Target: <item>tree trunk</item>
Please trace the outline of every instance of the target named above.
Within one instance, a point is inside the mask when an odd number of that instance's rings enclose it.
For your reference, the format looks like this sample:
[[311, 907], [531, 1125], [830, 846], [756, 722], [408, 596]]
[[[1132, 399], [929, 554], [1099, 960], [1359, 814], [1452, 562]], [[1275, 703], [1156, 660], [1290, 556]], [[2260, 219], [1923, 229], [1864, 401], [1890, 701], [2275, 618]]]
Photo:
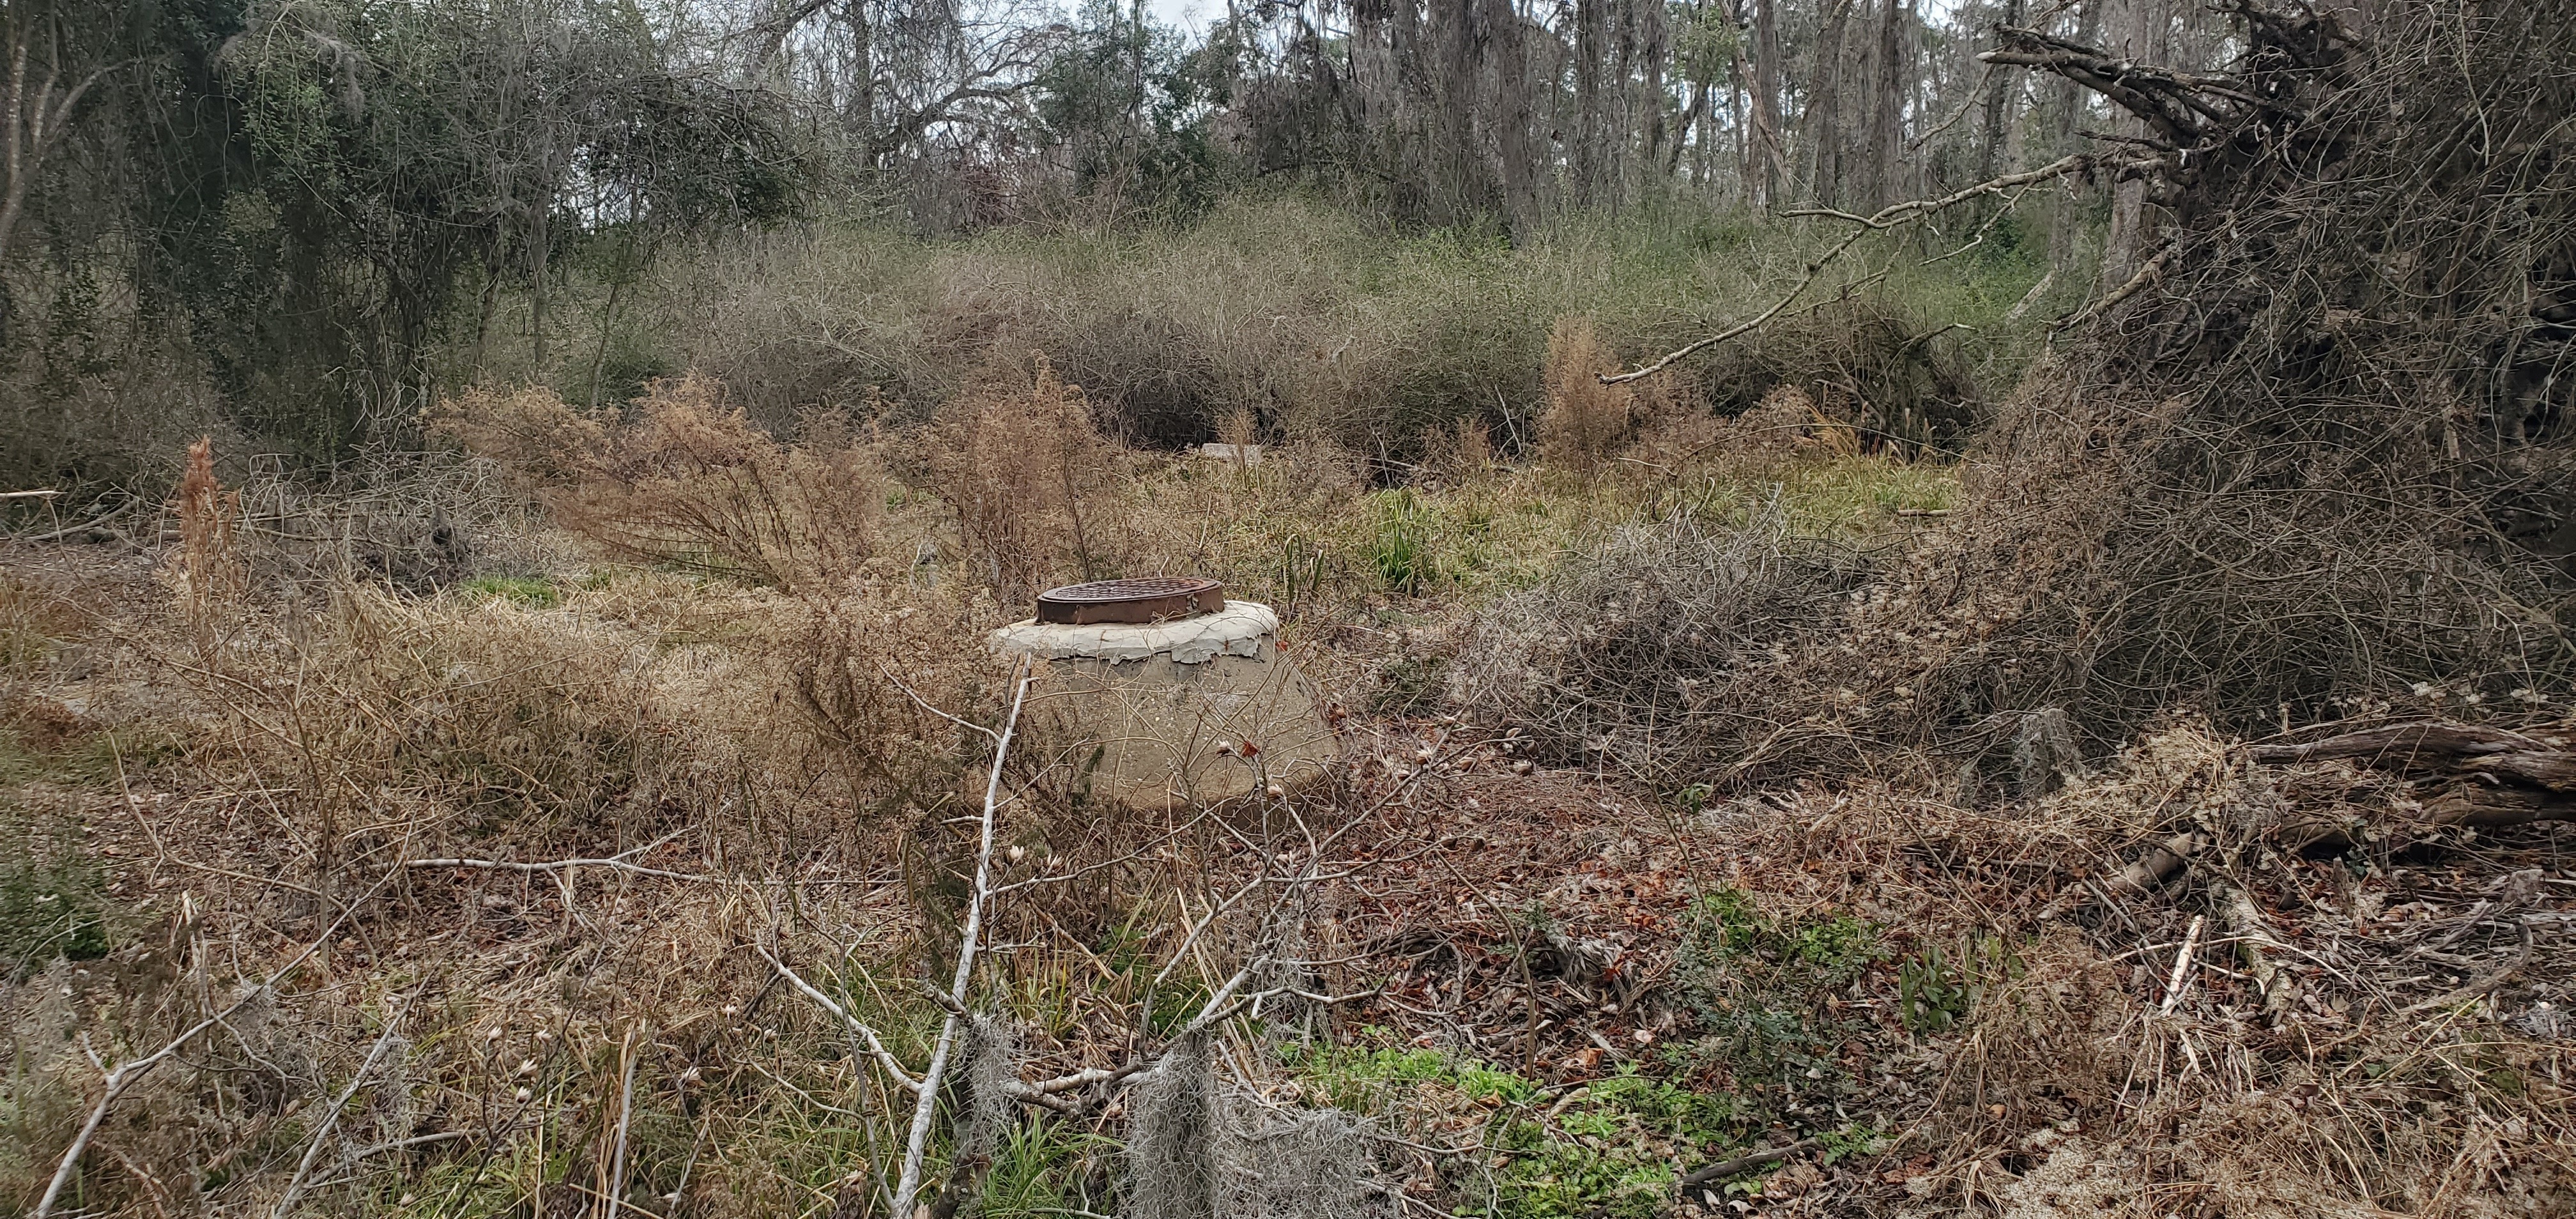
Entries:
[[[1984, 138], [1979, 150], [1977, 176], [1979, 180], [1990, 180], [2002, 172], [2006, 163], [2005, 150], [2009, 103], [2018, 68], [1995, 64], [1992, 69], [1984, 102]], [[2023, 0], [2006, 0], [2000, 24], [2017, 28], [2023, 20]]]
[[[2126, 282], [2136, 271], [2147, 231], [2153, 222], [2147, 211], [2145, 180], [2134, 179], [2115, 184], [2109, 230], [2105, 244], [2099, 284], [2107, 289]], [[2143, 64], [2162, 65], [2170, 56], [2168, 0], [2121, 0], [2121, 20], [2114, 25], [2113, 38], [2107, 49], [2113, 56]], [[2143, 120], [2123, 109], [2114, 111], [2113, 133], [2142, 138], [2152, 134]]]
[[[864, 1], [849, 4], [848, 12], [852, 31], [853, 73], [857, 83], [849, 122], [859, 134], [861, 150], [871, 153], [878, 147], [881, 134], [878, 128], [874, 63], [873, 31]], [[865, 166], [869, 171], [882, 168], [871, 154]]]
[[1607, 40], [1605, 0], [1576, 0], [1575, 63], [1575, 121], [1569, 158], [1578, 201], [1588, 205], [1599, 203], [1604, 193], [1606, 153], [1602, 107], [1602, 72]]
[[1532, 131], [1533, 119], [1526, 29], [1513, 0], [1481, 0], [1489, 39], [1492, 81], [1488, 120], [1494, 135], [1504, 210], [1514, 241], [1526, 240], [1539, 226], [1541, 206], [1537, 189], [1541, 172]]
[[1495, 192], [1478, 149], [1477, 98], [1487, 43], [1478, 24], [1477, 0], [1435, 0], [1438, 25], [1435, 31], [1440, 53], [1435, 163], [1442, 167], [1441, 206], [1452, 224], [1491, 212]]
[[[2044, 156], [2034, 160], [2064, 155], [2073, 150], [2077, 122], [2085, 104], [2085, 92], [2075, 81], [2060, 75], [2053, 103], [2052, 146]], [[2050, 262], [2053, 267], [2062, 267], [2070, 262], [2074, 252], [2076, 213], [2071, 201], [2060, 193], [2050, 201]], [[2098, 1], [2080, 6], [2075, 41], [2085, 45], [2095, 45], [2101, 24], [2102, 4]]]
[[1755, 39], [1751, 146], [1754, 163], [1747, 168], [1748, 187], [1759, 207], [1777, 206], [1783, 162], [1780, 98], [1780, 47], [1775, 0], [1756, 0]]
[[1807, 118], [1814, 170], [1810, 191], [1817, 201], [1828, 206], [1838, 206], [1844, 201], [1846, 110], [1843, 99], [1846, 36], [1853, 0], [1833, 0], [1816, 47], [1812, 82], [1808, 93]]
[[1632, 8], [1636, 15], [1636, 58], [1640, 74], [1635, 93], [1639, 134], [1635, 176], [1641, 186], [1646, 178], [1665, 163], [1665, 144], [1671, 136], [1666, 120], [1666, 88], [1664, 72], [1669, 59], [1668, 25], [1663, 0], [1649, 0]]
[[1905, 87], [1902, 45], [1907, 6], [1899, 0], [1880, 0], [1876, 36], [1870, 58], [1870, 111], [1866, 128], [1865, 183], [1862, 196], [1871, 211], [1886, 205], [1901, 194], [1902, 112]]
[[530, 376], [541, 381], [545, 378], [546, 340], [546, 319], [550, 273], [549, 264], [550, 240], [549, 226], [551, 206], [551, 175], [541, 169], [538, 194], [534, 204], [531, 322], [532, 364]]

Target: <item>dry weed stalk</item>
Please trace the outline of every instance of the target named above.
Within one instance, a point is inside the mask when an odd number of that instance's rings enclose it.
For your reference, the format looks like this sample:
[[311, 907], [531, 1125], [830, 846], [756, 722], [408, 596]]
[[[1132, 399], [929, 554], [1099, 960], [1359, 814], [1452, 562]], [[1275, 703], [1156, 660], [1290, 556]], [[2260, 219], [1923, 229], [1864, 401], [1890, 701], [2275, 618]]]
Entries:
[[854, 576], [876, 553], [886, 490], [874, 449], [827, 419], [816, 417], [795, 443], [781, 443], [726, 403], [715, 380], [692, 373], [653, 383], [624, 420], [613, 423], [576, 410], [541, 388], [504, 393], [477, 390], [441, 403], [428, 421], [432, 430], [547, 492], [561, 523], [620, 557], [793, 589], [837, 586]]
[[855, 593], [833, 600], [800, 604], [774, 645], [786, 692], [805, 729], [828, 756], [861, 826], [871, 830], [893, 829], [906, 814], [941, 817], [959, 802], [967, 747], [965, 731], [927, 708], [933, 704], [971, 716], [981, 712], [996, 665], [980, 641], [994, 614], [988, 602], [960, 599], [948, 589], [927, 591], [901, 601]]
[[942, 999], [948, 1012], [922, 1076], [892, 1207], [895, 1214], [909, 1214], [922, 1180], [923, 1161], [928, 1151], [939, 1086], [958, 1033], [981, 943], [981, 931], [993, 893], [993, 856], [1004, 769], [1032, 677], [1024, 658], [1012, 676], [1013, 697], [1001, 731], [992, 735], [994, 750], [979, 823], [975, 870], [960, 937], [953, 979]]
[[102, 1093], [60, 1158], [32, 1213], [36, 1219], [49, 1216], [113, 1105], [145, 1075], [177, 1054], [197, 1038], [253, 1006], [270, 1002], [280, 980], [297, 971], [316, 953], [322, 951], [358, 911], [360, 906], [380, 892], [393, 877], [390, 873], [344, 907], [319, 935], [255, 985], [244, 987], [231, 1003], [194, 1023], [149, 1054], [107, 1067], [92, 1051], [90, 1058], [102, 1073]]
[[578, 482], [604, 454], [615, 417], [575, 410], [544, 386], [526, 385], [509, 390], [475, 385], [424, 410], [422, 425], [426, 435], [451, 441], [472, 455], [491, 460], [532, 486], [561, 486]]
[[[1854, 691], [1815, 691], [1808, 683], [1830, 678], [1839, 653], [1816, 642], [1821, 633], [1849, 627], [1862, 608], [1847, 599], [1868, 573], [1858, 558], [1823, 540], [1795, 537], [1777, 499], [1751, 505], [1741, 525], [1685, 512], [1619, 529], [1595, 554], [1576, 561], [1548, 583], [1502, 598], [1468, 623], [1451, 670], [1451, 692], [1460, 705], [1531, 732], [1534, 744], [1566, 764], [1619, 772], [1651, 782], [1726, 781], [1818, 748], [1848, 758], [1847, 723], [1869, 710]], [[1831, 714], [1808, 717], [1818, 695]]]
[[1626, 439], [1633, 421], [1634, 395], [1626, 386], [1605, 383], [1604, 378], [1619, 367], [1595, 323], [1587, 317], [1569, 315], [1558, 319], [1550, 329], [1545, 368], [1547, 406], [1537, 425], [1540, 450], [1548, 460], [1570, 469], [1590, 470], [1613, 454]]
[[1094, 493], [1116, 464], [1117, 447], [1098, 433], [1082, 388], [1062, 381], [1042, 354], [1025, 369], [1016, 364], [995, 371], [945, 407], [927, 436], [925, 463], [931, 486], [955, 513], [976, 573], [1004, 604], [1020, 604], [1064, 574], [1087, 580], [1103, 576], [1110, 562], [1095, 520]]
[[725, 404], [713, 380], [691, 374], [676, 381], [658, 381], [635, 406], [635, 420], [615, 433], [565, 509], [564, 519], [585, 535], [630, 558], [744, 577], [789, 590], [844, 582], [875, 554], [886, 489], [873, 452], [837, 428], [818, 425], [802, 442], [782, 445]]
[[213, 468], [211, 437], [202, 437], [188, 447], [186, 464], [174, 507], [179, 520], [182, 548], [183, 603], [190, 619], [202, 629], [215, 607], [241, 594], [247, 579], [235, 538], [236, 524], [240, 516], [240, 492], [222, 490]]

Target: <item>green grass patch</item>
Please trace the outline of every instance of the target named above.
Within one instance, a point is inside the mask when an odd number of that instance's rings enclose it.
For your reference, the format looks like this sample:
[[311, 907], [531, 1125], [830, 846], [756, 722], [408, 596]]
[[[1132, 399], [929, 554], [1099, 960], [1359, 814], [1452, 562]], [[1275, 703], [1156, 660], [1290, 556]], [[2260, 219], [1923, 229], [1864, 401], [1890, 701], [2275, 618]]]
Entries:
[[459, 586], [460, 593], [478, 600], [502, 600], [525, 608], [544, 609], [559, 606], [563, 599], [562, 590], [552, 581], [543, 577], [517, 576], [484, 576], [467, 581]]
[[1628, 1068], [1575, 1089], [1551, 1088], [1511, 1071], [1421, 1048], [1320, 1048], [1291, 1053], [1288, 1062], [1311, 1101], [1365, 1114], [1404, 1112], [1434, 1124], [1452, 1144], [1475, 1143], [1482, 1150], [1444, 1165], [1443, 1174], [1458, 1191], [1456, 1213], [1510, 1219], [1576, 1219], [1596, 1215], [1646, 1219], [1664, 1209], [1676, 1178], [1675, 1165], [1690, 1166], [1721, 1158], [1742, 1146], [1750, 1130], [1734, 1097], [1696, 1090]]
[[21, 846], [0, 860], [0, 971], [13, 980], [22, 980], [56, 959], [91, 960], [104, 956], [110, 945], [103, 899], [104, 872], [65, 825], [43, 832], [23, 809], [11, 804], [0, 804], [0, 832]]
[[[1842, 995], [1890, 956], [1879, 927], [1848, 915], [1776, 916], [1762, 910], [1743, 892], [1723, 889], [1698, 901], [1676, 959], [1676, 977], [1698, 1017], [1701, 1036], [1676, 1052], [1693, 1074], [1727, 1088], [1766, 1117], [1839, 1097], [1853, 1087], [1838, 1050], [1861, 1027], [1856, 1008], [1842, 1003]], [[1949, 996], [1927, 994], [1927, 1000], [1949, 1002]]]

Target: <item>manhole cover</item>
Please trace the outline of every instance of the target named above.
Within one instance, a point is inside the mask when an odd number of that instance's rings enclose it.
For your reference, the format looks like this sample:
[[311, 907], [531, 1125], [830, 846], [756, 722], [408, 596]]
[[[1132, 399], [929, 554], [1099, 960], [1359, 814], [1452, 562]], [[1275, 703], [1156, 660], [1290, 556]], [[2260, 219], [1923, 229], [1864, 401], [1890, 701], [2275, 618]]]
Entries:
[[1061, 624], [1146, 623], [1223, 610], [1223, 588], [1219, 582], [1201, 578], [1153, 577], [1090, 582], [1046, 590], [1037, 597], [1036, 617], [1039, 622]]

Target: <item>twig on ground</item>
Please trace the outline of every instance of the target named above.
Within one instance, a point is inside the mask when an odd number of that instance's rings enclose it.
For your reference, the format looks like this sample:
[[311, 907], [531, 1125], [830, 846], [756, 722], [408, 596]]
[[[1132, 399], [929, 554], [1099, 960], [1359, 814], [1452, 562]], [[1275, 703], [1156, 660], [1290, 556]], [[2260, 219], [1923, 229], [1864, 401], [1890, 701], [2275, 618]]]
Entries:
[[626, 1171], [626, 1155], [632, 1112], [631, 1106], [636, 1069], [641, 1056], [636, 1050], [637, 1030], [630, 1027], [625, 1047], [625, 1061], [613, 1147], [610, 1158], [610, 1172], [601, 1219], [615, 1219], [616, 1206], [624, 1205], [622, 1200]]
[[1034, 679], [1028, 660], [1023, 657], [1012, 673], [1014, 696], [1002, 731], [997, 735], [981, 817], [976, 873], [960, 937], [958, 960], [948, 995], [953, 1005], [922, 1075], [905, 1153], [891, 1209], [895, 1216], [911, 1216], [921, 1183], [923, 1164], [928, 1148], [940, 1081], [947, 1067], [961, 1022], [953, 1008], [962, 1007], [972, 982], [985, 908], [992, 894], [991, 865], [1003, 769], [1027, 690]]
[[272, 1212], [272, 1219], [283, 1219], [301, 1194], [307, 1179], [336, 1126], [345, 1107], [397, 1038], [401, 1013], [399, 1009], [387, 1017], [386, 1027], [344, 1089], [331, 1104], [308, 1144], [295, 1172], [288, 1182]]
[[649, 852], [681, 836], [690, 827], [683, 827], [645, 844], [606, 857], [569, 859], [539, 862], [520, 862], [471, 858], [405, 859], [399, 866], [405, 868], [461, 868], [533, 874], [570, 871], [582, 867], [599, 867], [642, 875], [697, 882], [721, 882], [731, 878], [699, 874], [682, 873], [648, 867], [630, 862], [631, 857]]
[[391, 878], [389, 873], [357, 900], [347, 904], [318, 938], [221, 1011], [184, 1030], [151, 1055], [105, 1070], [104, 1092], [58, 1162], [57, 1167], [32, 1213], [33, 1219], [47, 1219], [74, 1172], [79, 1159], [90, 1144], [114, 1103], [132, 1084], [204, 1032], [219, 1025], [301, 965], [333, 937], [361, 904], [382, 890]]
[[2189, 967], [2195, 958], [2198, 942], [2206, 922], [2206, 915], [2195, 915], [2189, 925], [2168, 980], [2165, 996], [2160, 1006], [2160, 1012], [2169, 1014], [2175, 1010], [2192, 975]]
[[2532, 933], [2527, 924], [2522, 927], [2522, 942], [2514, 960], [2505, 966], [2442, 995], [2412, 1005], [2399, 1011], [2397, 1015], [2409, 1017], [2467, 1002], [2493, 991], [2517, 974], [2530, 960], [2533, 946]]
[[[1675, 1187], [1677, 1195], [1686, 1195], [1689, 1191], [1762, 1164], [1782, 1160], [1823, 1145], [1822, 1137], [1810, 1137], [1782, 1146], [1763, 1149], [1706, 1165], [1680, 1178]], [[1606, 1213], [1608, 1208], [1604, 1206], [1592, 1212], [1595, 1217]]]
[[2263, 950], [2267, 947], [2279, 947], [2258, 908], [2241, 888], [2220, 881], [2212, 886], [2221, 914], [2236, 938], [2238, 951], [2262, 996], [2262, 1007], [2266, 1015], [2276, 1018], [2286, 1011], [2295, 997], [2295, 981], [2278, 967]]

